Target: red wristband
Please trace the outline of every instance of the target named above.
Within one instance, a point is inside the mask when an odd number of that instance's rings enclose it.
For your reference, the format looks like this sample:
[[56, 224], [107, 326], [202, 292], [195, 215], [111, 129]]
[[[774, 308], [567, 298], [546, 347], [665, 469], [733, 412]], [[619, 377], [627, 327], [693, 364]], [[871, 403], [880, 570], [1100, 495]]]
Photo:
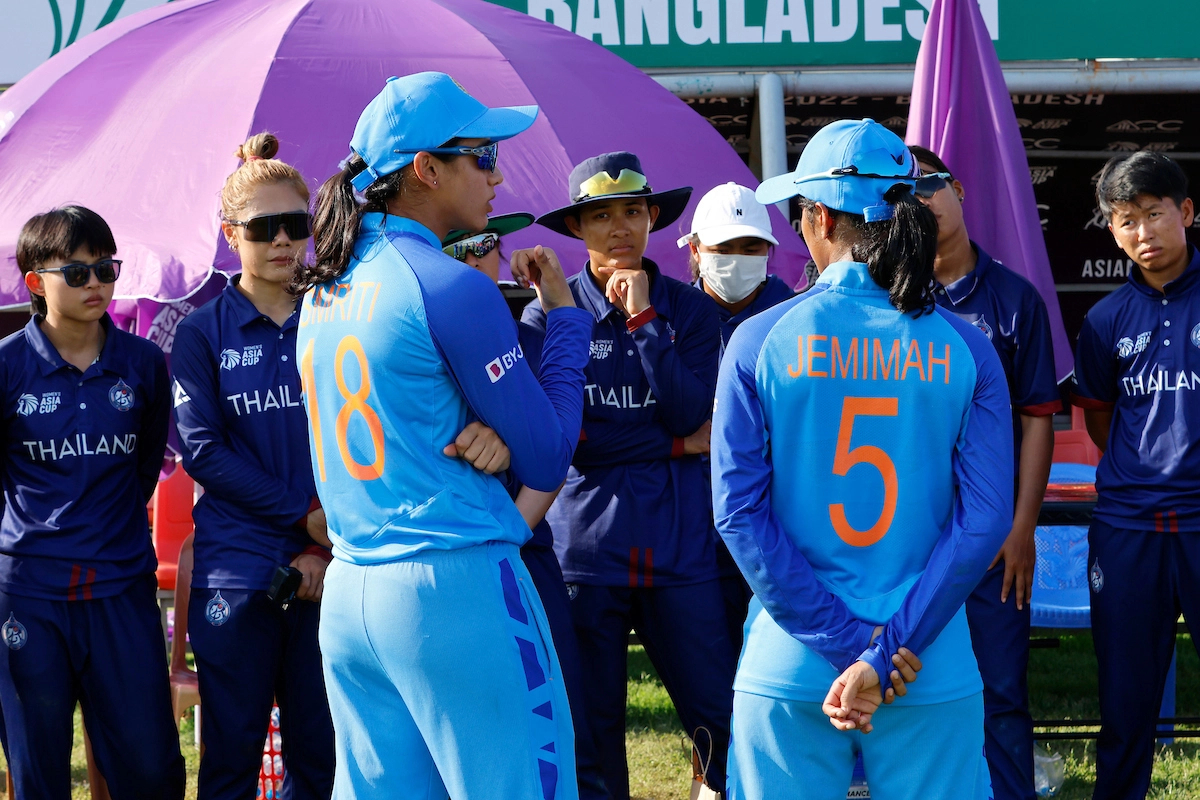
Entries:
[[679, 458], [685, 455], [685, 439], [681, 437], [674, 437], [672, 445], [671, 458]]
[[627, 321], [627, 330], [631, 333], [651, 321], [657, 317], [656, 310], [651, 306], [643, 311], [631, 317]]
[[305, 530], [307, 527], [307, 518], [312, 512], [321, 508], [322, 506], [319, 498], [314, 496], [311, 500], [309, 508], [293, 525]]
[[307, 547], [302, 551], [300, 555], [311, 555], [316, 556], [329, 563], [334, 559], [330, 550], [319, 545], [314, 544]]

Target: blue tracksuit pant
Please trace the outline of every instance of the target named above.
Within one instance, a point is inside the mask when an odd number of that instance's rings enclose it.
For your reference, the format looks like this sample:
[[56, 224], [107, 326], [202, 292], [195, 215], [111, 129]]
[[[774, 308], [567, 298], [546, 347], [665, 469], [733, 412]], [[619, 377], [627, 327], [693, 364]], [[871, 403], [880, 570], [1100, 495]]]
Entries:
[[995, 800], [1031, 800], [1035, 797], [1032, 718], [1028, 708], [1027, 668], [1029, 656], [1030, 608], [1027, 601], [1023, 610], [1017, 610], [1015, 591], [1011, 591], [1006, 603], [999, 602], [1005, 567], [1002, 561], [987, 572], [966, 603], [967, 615], [973, 647], [983, 684], [985, 749]]
[[190, 599], [188, 629], [195, 656], [203, 714], [202, 733], [205, 751], [200, 764], [198, 800], [241, 800], [254, 796], [273, 703], [278, 703], [285, 773], [282, 800], [329, 800], [334, 774], [333, 727], [325, 691], [317, 633], [320, 609], [317, 603], [294, 600], [285, 612], [271, 602], [264, 591], [193, 588]]
[[1200, 624], [1200, 535], [1121, 530], [1096, 519], [1090, 527], [1088, 564], [1093, 640], [1098, 663], [1101, 727], [1097, 748], [1097, 776], [1094, 800], [1142, 800], [1148, 791], [1154, 758], [1156, 721], [1176, 639], [1176, 622], [1181, 612], [1194, 631]]

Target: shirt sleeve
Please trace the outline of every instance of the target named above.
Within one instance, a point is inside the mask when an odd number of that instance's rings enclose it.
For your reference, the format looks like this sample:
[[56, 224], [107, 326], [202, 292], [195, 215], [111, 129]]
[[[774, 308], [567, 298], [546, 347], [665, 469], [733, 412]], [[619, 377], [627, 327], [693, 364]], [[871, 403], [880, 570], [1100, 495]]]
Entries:
[[875, 626], [856, 619], [842, 600], [831, 593], [817, 579], [809, 562], [783, 528], [771, 507], [770, 443], [757, 390], [755, 371], [761, 340], [747, 336], [744, 325], [732, 336], [718, 377], [711, 443], [713, 502], [716, 527], [750, 586], [774, 621], [789, 634], [816, 652], [840, 672], [854, 662], [867, 647]]
[[[685, 437], [696, 431], [709, 417], [712, 406], [721, 343], [719, 321], [714, 305], [705, 296], [689, 297], [682, 291], [672, 297], [675, 330], [673, 335], [666, 321], [660, 315], [633, 331], [631, 337], [638, 351], [645, 375], [659, 407], [659, 412], [668, 431], [674, 436]], [[691, 293], [700, 294], [686, 286]]]
[[172, 356], [172, 367], [174, 374], [174, 412], [185, 469], [205, 490], [255, 516], [282, 527], [292, 525], [305, 516], [313, 500], [310, 490], [293, 487], [235, 451], [226, 432], [220, 406], [217, 366], [200, 327], [185, 323], [177, 329]]
[[1076, 349], [1075, 368], [1072, 385], [1071, 399], [1073, 403], [1085, 409], [1106, 410], [1113, 408], [1117, 398], [1117, 371], [1111, 342], [1107, 341], [1095, 327], [1092, 312], [1085, 316], [1078, 339]]
[[674, 455], [678, 437], [673, 436], [660, 422], [634, 425], [622, 422], [596, 419], [584, 423], [573, 464], [582, 468], [610, 466], [627, 463], [668, 459]]
[[1013, 514], [1013, 441], [1011, 407], [1004, 370], [991, 344], [981, 336], [964, 337], [975, 358], [977, 369], [973, 398], [962, 424], [952, 460], [957, 486], [954, 511], [949, 528], [939, 537], [925, 569], [873, 645], [861, 658], [876, 669], [883, 692], [890, 686], [891, 658], [903, 645], [919, 656], [939, 635], [978, 584], [1011, 529]]
[[1017, 346], [1014, 358], [1013, 405], [1020, 413], [1029, 416], [1048, 416], [1062, 410], [1062, 401], [1055, 374], [1052, 343], [1048, 314], [1044, 301], [1037, 295], [1036, 290], [1029, 289], [1030, 300], [1018, 318]]
[[169, 376], [164, 355], [157, 346], [151, 345], [153, 349], [151, 361], [152, 365], [152, 379], [147, 382], [148, 405], [142, 417], [137, 443], [138, 477], [144, 499], [148, 502], [156, 487], [163, 464], [170, 424], [171, 393]]
[[558, 308], [547, 314], [539, 380], [525, 362], [510, 315], [501, 295], [486, 276], [465, 268], [465, 272], [442, 274], [413, 265], [423, 291], [431, 335], [456, 383], [481, 421], [498, 433], [510, 450], [511, 469], [522, 484], [541, 491], [555, 491], [564, 479], [578, 441], [582, 418], [584, 374], [592, 327], [592, 315], [577, 308]]

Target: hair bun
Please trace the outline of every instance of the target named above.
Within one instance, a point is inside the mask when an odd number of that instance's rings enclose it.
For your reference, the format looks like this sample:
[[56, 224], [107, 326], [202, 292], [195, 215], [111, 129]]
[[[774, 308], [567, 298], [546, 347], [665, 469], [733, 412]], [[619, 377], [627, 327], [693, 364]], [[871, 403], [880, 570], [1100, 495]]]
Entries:
[[252, 136], [239, 146], [235, 153], [236, 157], [245, 162], [262, 159], [270, 159], [275, 157], [279, 150], [279, 141], [274, 135], [268, 132], [262, 132]]

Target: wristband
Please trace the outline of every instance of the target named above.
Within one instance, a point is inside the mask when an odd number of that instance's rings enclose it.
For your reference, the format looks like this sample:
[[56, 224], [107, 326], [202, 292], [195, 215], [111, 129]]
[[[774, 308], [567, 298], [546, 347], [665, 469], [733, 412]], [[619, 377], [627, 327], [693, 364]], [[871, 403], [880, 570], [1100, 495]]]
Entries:
[[330, 550], [322, 546], [314, 544], [306, 547], [299, 555], [311, 555], [319, 557], [328, 564], [334, 559]]
[[626, 323], [627, 331], [631, 333], [658, 317], [652, 305], [641, 312], [629, 318]]
[[685, 439], [681, 437], [674, 437], [672, 443], [671, 458], [679, 458], [685, 455]]

